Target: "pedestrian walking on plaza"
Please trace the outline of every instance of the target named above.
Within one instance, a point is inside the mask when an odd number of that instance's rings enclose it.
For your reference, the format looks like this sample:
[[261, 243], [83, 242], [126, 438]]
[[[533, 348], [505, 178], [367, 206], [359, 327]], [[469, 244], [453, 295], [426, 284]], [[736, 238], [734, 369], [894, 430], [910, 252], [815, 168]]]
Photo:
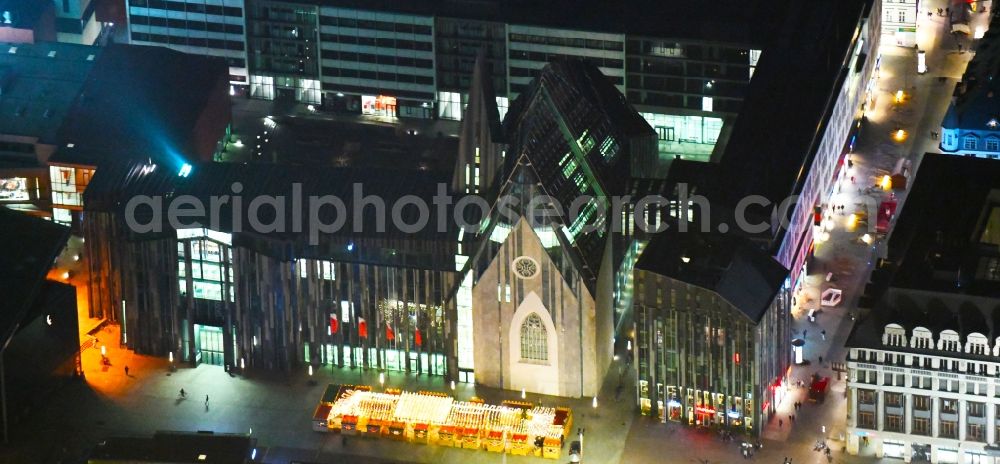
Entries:
[[780, 429], [783, 425], [783, 420], [781, 419], [779, 419], [779, 427]]
[[825, 340], [826, 340], [826, 331], [824, 330], [821, 331], [822, 339]]
[[126, 364], [126, 366], [124, 366], [124, 371], [126, 376], [129, 376], [129, 368]]
[[821, 356], [819, 356], [819, 363], [822, 364], [823, 362], [823, 357]]
[[182, 387], [179, 392], [181, 398], [185, 398], [186, 397], [186, 393], [184, 389]]
[[210, 396], [206, 395], [205, 400], [205, 405], [206, 409], [208, 408], [209, 404], [209, 397]]

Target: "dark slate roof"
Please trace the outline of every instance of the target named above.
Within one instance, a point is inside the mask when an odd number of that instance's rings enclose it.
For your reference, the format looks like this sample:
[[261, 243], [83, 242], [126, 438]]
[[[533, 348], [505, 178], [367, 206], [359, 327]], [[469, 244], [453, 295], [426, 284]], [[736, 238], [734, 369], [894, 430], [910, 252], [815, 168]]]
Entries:
[[1000, 282], [982, 278], [983, 262], [991, 258], [1000, 259], [998, 244], [983, 242], [984, 232], [988, 229], [996, 230], [999, 225], [988, 220], [995, 216], [994, 209], [1000, 207], [1000, 163], [987, 159], [928, 153], [923, 157], [889, 241], [887, 259], [892, 265], [891, 287], [917, 289], [948, 293], [1000, 297]]
[[0, 43], [0, 134], [36, 137], [44, 143], [55, 144], [58, 130], [81, 90], [87, 77], [103, 48], [73, 44], [49, 42], [31, 44], [19, 43]]
[[[721, 296], [755, 322], [759, 322], [784, 284], [789, 272], [770, 256], [747, 239], [732, 235], [680, 232], [673, 229], [654, 235], [636, 264], [636, 269], [661, 275], [696, 286], [714, 291]], [[688, 263], [683, 262], [684, 257], [689, 258]]]
[[[250, 462], [250, 456], [256, 440], [246, 435], [220, 435], [200, 433], [158, 432], [151, 438], [119, 437], [108, 438], [93, 450], [89, 459], [101, 461], [132, 462], [153, 462], [175, 464], [240, 464]], [[204, 455], [206, 459], [200, 459], [199, 455]]]
[[512, 24], [619, 33], [635, 35], [756, 45], [764, 42], [772, 30], [774, 18], [781, 15], [784, 7], [791, 0], [715, 0], [711, 6], [686, 0], [632, 0], [625, 2], [614, 2], [602, 0], [413, 0], [404, 1], [384, 0], [304, 0], [310, 3], [339, 7], [499, 22]]
[[[521, 205], [526, 205], [533, 194], [550, 196], [563, 206], [563, 213], [556, 222], [568, 227], [573, 222], [568, 213], [573, 203], [584, 195], [613, 197], [627, 194], [630, 188], [631, 156], [643, 147], [630, 147], [631, 139], [655, 136], [652, 128], [625, 100], [624, 95], [594, 66], [578, 59], [557, 60], [546, 66], [525, 92], [512, 103], [503, 123], [504, 134], [509, 145], [508, 152], [518, 155], [506, 157], [507, 169], [523, 190], [512, 194], [528, 194]], [[605, 241], [610, 234], [584, 233], [576, 238], [571, 255], [591, 284], [599, 269]], [[574, 173], [587, 179], [592, 173], [594, 183], [588, 182], [583, 189], [572, 179], [565, 177], [563, 160], [571, 157], [578, 166]], [[582, 152], [584, 163], [580, 163], [575, 154], [585, 133], [593, 140], [593, 146]], [[619, 148], [607, 160], [602, 153], [601, 145], [612, 137]]]
[[150, 158], [178, 169], [183, 164], [196, 158], [192, 131], [220, 82], [228, 82], [228, 66], [223, 58], [186, 54], [166, 48], [115, 44], [105, 48], [98, 58], [79, 97], [69, 112], [66, 123], [60, 130], [60, 140], [64, 144], [51, 158], [52, 162], [94, 166], [124, 158], [144, 160]]
[[[195, 163], [188, 177], [180, 177], [177, 172], [158, 166], [151, 172], [144, 171], [145, 163], [132, 162], [107, 165], [98, 170], [83, 196], [87, 211], [123, 212], [130, 199], [140, 195], [163, 198], [161, 220], [168, 222], [166, 212], [172, 200], [188, 194], [206, 204], [206, 215], [212, 197], [233, 196], [236, 182], [242, 186], [240, 210], [237, 217], [243, 218], [242, 232], [254, 233], [247, 224], [250, 202], [255, 198], [266, 196], [284, 198], [286, 233], [257, 234], [304, 245], [308, 239], [309, 197], [332, 195], [344, 202], [346, 219], [344, 227], [332, 234], [323, 234], [324, 237], [404, 238], [410, 240], [452, 241], [458, 232], [458, 225], [451, 217], [451, 208], [445, 210], [444, 230], [437, 229], [439, 210], [432, 201], [440, 185], [450, 194], [450, 177], [442, 173], [406, 170], [296, 166], [277, 164]], [[391, 207], [406, 196], [416, 196], [429, 206], [427, 226], [415, 232], [395, 227], [391, 215]], [[379, 232], [373, 207], [366, 207], [359, 215], [363, 221], [355, 222], [355, 203], [363, 196], [379, 197], [385, 201], [384, 232]], [[221, 205], [218, 226], [211, 228], [221, 231], [233, 231], [233, 201]], [[300, 211], [303, 225], [300, 233], [292, 231], [295, 188], [301, 188]], [[318, 215], [325, 224], [334, 223], [338, 216], [334, 207], [323, 207]], [[271, 224], [274, 218], [274, 209], [266, 205], [257, 213], [262, 223]], [[407, 206], [401, 211], [406, 224], [417, 223], [417, 211]], [[151, 219], [148, 206], [136, 209], [136, 215], [143, 224]], [[197, 219], [208, 225], [205, 216], [193, 219], [185, 219], [186, 224]], [[361, 191], [361, 196], [354, 195], [356, 185]], [[163, 230], [173, 232], [165, 224]]]
[[788, 18], [775, 34], [775, 43], [762, 54], [742, 107], [720, 161], [719, 180], [714, 187], [714, 197], [734, 205], [746, 195], [763, 195], [774, 203], [780, 203], [785, 197], [800, 192], [811, 167], [837, 97], [837, 91], [850, 70], [846, 69], [855, 32], [870, 2], [863, 0], [817, 0], [809, 2], [792, 2], [789, 7]]
[[[964, 295], [948, 295], [941, 297], [932, 292], [916, 290], [891, 290], [884, 294], [874, 309], [865, 317], [856, 323], [846, 343], [846, 347], [859, 348], [884, 349], [882, 338], [885, 326], [889, 324], [898, 324], [907, 331], [907, 337], [912, 336], [912, 330], [921, 326], [931, 331], [935, 340], [942, 331], [953, 330], [963, 338], [973, 333], [981, 333], [991, 341], [1000, 336], [1000, 300]], [[941, 353], [935, 349], [922, 349], [893, 346], [891, 350], [898, 351], [927, 354]], [[981, 357], [963, 352], [962, 357], [971, 358]]]
[[3, 309], [0, 313], [0, 347], [4, 346], [25, 318], [29, 316], [29, 310], [32, 306], [40, 289], [45, 284], [46, 276], [54, 261], [65, 245], [70, 233], [69, 228], [43, 219], [0, 207], [0, 295], [3, 295]]

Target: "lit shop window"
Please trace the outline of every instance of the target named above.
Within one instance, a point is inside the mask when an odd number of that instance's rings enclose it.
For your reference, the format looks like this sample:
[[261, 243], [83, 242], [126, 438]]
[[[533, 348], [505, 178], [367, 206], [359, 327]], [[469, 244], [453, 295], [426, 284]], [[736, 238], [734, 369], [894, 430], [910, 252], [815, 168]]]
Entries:
[[27, 179], [22, 177], [14, 177], [12, 178], [0, 178], [0, 201], [25, 201], [31, 199], [27, 189]]
[[461, 94], [456, 92], [438, 92], [439, 116], [440, 118], [445, 119], [460, 120], [462, 117], [462, 101]]
[[266, 76], [250, 75], [251, 83], [251, 97], [270, 100], [274, 100], [274, 78], [270, 76]]
[[317, 277], [324, 280], [335, 280], [336, 276], [334, 263], [326, 261], [316, 261], [304, 259], [298, 259], [296, 263], [297, 268], [298, 266], [300, 278], [308, 278], [310, 269], [316, 273]]
[[647, 122], [659, 132], [661, 140], [705, 144], [715, 144], [722, 130], [723, 122], [721, 118], [711, 117], [674, 115], [655, 113], [640, 113]]
[[53, 208], [53, 220], [58, 223], [63, 224], [70, 224], [72, 221], [72, 217], [70, 211], [66, 209], [60, 208]]
[[53, 204], [76, 206], [82, 206], [81, 192], [86, 188], [93, 174], [94, 170], [90, 169], [78, 169], [70, 167], [54, 166], [50, 166], [50, 178]]

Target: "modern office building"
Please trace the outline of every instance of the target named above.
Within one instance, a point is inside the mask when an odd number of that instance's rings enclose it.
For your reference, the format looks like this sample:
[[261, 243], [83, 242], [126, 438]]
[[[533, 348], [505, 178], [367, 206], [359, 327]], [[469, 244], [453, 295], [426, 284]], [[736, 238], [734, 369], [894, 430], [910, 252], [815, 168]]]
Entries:
[[[229, 66], [229, 78], [234, 90], [243, 91], [248, 83], [247, 60], [247, 24], [245, 0], [127, 0], [128, 33], [130, 43], [142, 45], [161, 45], [183, 52], [224, 58]], [[283, 21], [277, 17], [276, 22]], [[280, 29], [281, 24], [274, 26]]]
[[[997, 92], [1000, 88], [995, 82], [993, 78], [1000, 69], [997, 60], [998, 53], [996, 49], [1000, 44], [1000, 31], [995, 27], [991, 27], [980, 43], [979, 51], [969, 64], [961, 81], [956, 84], [952, 101], [941, 124], [940, 143], [939, 148], [944, 153], [962, 156], [972, 156], [993, 159], [1000, 159], [1000, 96]], [[991, 26], [1000, 26], [1000, 21], [994, 20]]]
[[[657, 190], [670, 192], [669, 223], [676, 232], [640, 238], [634, 272], [623, 288], [631, 288], [631, 311], [623, 314], [622, 321], [634, 321], [638, 404], [642, 411], [661, 420], [673, 420], [693, 425], [725, 424], [756, 434], [773, 414], [787, 387], [786, 375], [791, 355], [788, 319], [795, 290], [807, 271], [814, 244], [814, 214], [847, 174], [844, 165], [877, 72], [878, 27], [877, 2], [815, 2], [790, 11], [784, 22], [776, 24], [778, 39], [765, 49], [719, 161], [707, 164], [675, 159], [667, 166], [666, 179]], [[752, 194], [768, 199], [764, 207], [741, 210], [736, 205]], [[772, 213], [788, 218], [786, 224], [773, 224]], [[690, 196], [684, 205], [682, 191]], [[785, 201], [798, 196], [797, 204]]]
[[849, 355], [847, 449], [849, 453], [873, 452], [878, 456], [903, 458], [906, 462], [924, 460], [936, 463], [994, 463], [1000, 454], [1000, 381], [1000, 242], [1000, 165], [991, 160], [926, 153], [888, 245], [884, 268], [875, 271], [888, 277], [872, 279], [878, 287], [877, 303], [869, 316], [857, 323], [848, 340]]
[[[743, 231], [767, 249], [790, 273], [790, 285], [795, 288], [807, 272], [817, 238], [816, 214], [827, 215], [822, 208], [848, 176], [845, 160], [851, 151], [865, 108], [872, 104], [880, 59], [878, 53], [880, 34], [877, 11], [878, 2], [857, 1], [834, 4], [825, 2], [793, 6], [777, 34], [781, 38], [766, 49], [757, 65], [753, 81], [718, 162], [693, 164], [680, 160], [674, 163], [667, 178], [676, 183], [687, 183], [690, 190], [711, 200], [711, 212], [702, 216], [715, 228], [722, 224], [729, 231], [737, 224], [737, 205], [750, 195], [760, 195], [767, 199], [766, 205], [752, 206], [740, 212], [744, 221], [758, 226]], [[786, 224], [774, 224], [771, 218], [775, 212], [786, 218]]]
[[[486, 53], [501, 118], [510, 104], [549, 61], [559, 58], [578, 57], [598, 66], [660, 134], [662, 156], [710, 160], [719, 141], [725, 139], [725, 128], [738, 112], [757, 63], [773, 29], [766, 26], [772, 17], [784, 15], [783, 2], [723, 0], [712, 8], [676, 1], [664, 2], [642, 1], [616, 6], [596, 1], [516, 2], [455, 0], [444, 2], [425, 0], [406, 2], [343, 0], [294, 2], [282, 0], [226, 0], [220, 3], [201, 0], [129, 0], [129, 36], [134, 43], [163, 45], [185, 51], [229, 58], [234, 90], [261, 99], [287, 98], [331, 110], [394, 117], [461, 119], [468, 100], [474, 62], [481, 50]], [[651, 18], [670, 18], [666, 23]]]
[[920, 7], [922, 2], [918, 0], [880, 0], [882, 4], [882, 34], [885, 38], [898, 46], [911, 47], [916, 46], [916, 34], [918, 26], [918, 16], [921, 12]]
[[789, 289], [785, 286], [788, 272], [769, 255], [749, 240], [727, 235], [673, 232], [657, 234], [643, 250], [634, 270], [633, 301], [637, 350], [636, 364], [638, 405], [641, 412], [665, 422], [669, 420], [695, 426], [722, 426], [756, 435], [774, 413], [787, 390], [785, 374], [790, 364]]
[[126, 159], [156, 160], [176, 173], [187, 161], [212, 159], [228, 142], [230, 106], [225, 65], [220, 59], [184, 54], [163, 48], [117, 45], [99, 47], [47, 42], [35, 44], [2, 44], [0, 56], [0, 170], [0, 204], [31, 212], [70, 225], [82, 209], [81, 195], [97, 167], [104, 162]]
[[[224, 365], [234, 368], [287, 370], [312, 364], [397, 370], [437, 375], [453, 372], [454, 318], [445, 305], [447, 295], [456, 282], [454, 229], [408, 233], [387, 219], [390, 209], [409, 194], [431, 201], [438, 185], [447, 186], [448, 178], [431, 171], [404, 171], [381, 168], [326, 168], [260, 164], [193, 163], [186, 176], [156, 164], [137, 162], [99, 168], [85, 195], [87, 219], [83, 224], [91, 270], [91, 316], [120, 322], [124, 344], [137, 352], [165, 356], [172, 352], [179, 362]], [[215, 222], [207, 211], [176, 228], [164, 224], [171, 198], [184, 196], [209, 205], [223, 196], [235, 198], [222, 206]], [[325, 224], [334, 224], [341, 213], [348, 221], [343, 229], [312, 231], [302, 227], [302, 219], [312, 217], [308, 198], [332, 195], [347, 203], [343, 214], [328, 206], [320, 217]], [[152, 207], [138, 207], [140, 222], [163, 226], [163, 231], [131, 229], [124, 220], [129, 200], [141, 194], [163, 199], [155, 208], [160, 220], [149, 216]], [[258, 198], [282, 198], [285, 216], [277, 218], [271, 206], [261, 215]], [[290, 228], [263, 234], [250, 226], [258, 219], [269, 227], [283, 220]], [[351, 199], [382, 198], [387, 206], [383, 210]], [[414, 223], [410, 210], [400, 210], [408, 224]], [[363, 190], [355, 198], [354, 183]]]
[[[108, 13], [114, 10], [110, 5], [117, 0], [54, 0], [56, 7], [55, 12], [56, 36], [55, 40], [62, 42], [89, 45], [94, 45], [107, 38], [113, 29], [113, 23], [116, 18]], [[110, 4], [101, 9], [101, 4]]]

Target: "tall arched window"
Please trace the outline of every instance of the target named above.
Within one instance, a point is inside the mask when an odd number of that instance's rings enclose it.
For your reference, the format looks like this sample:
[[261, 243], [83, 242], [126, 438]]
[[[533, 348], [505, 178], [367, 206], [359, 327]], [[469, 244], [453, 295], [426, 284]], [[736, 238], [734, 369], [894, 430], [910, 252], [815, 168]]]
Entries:
[[547, 338], [547, 331], [542, 320], [539, 315], [535, 313], [531, 313], [523, 322], [520, 329], [521, 345], [521, 357], [523, 361], [544, 362], [548, 361]]

